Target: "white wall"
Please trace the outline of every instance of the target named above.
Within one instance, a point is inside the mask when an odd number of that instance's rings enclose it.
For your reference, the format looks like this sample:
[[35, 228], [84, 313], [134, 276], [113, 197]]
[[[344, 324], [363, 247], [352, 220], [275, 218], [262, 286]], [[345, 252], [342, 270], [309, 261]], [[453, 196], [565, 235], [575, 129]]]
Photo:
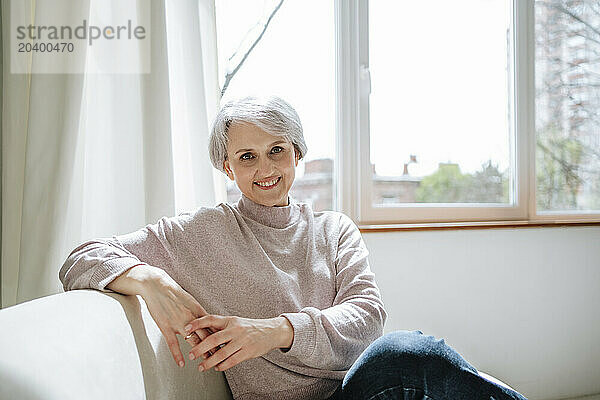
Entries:
[[420, 231], [380, 233], [364, 233], [363, 237], [370, 251], [370, 260], [389, 315], [384, 332], [416, 329], [443, 339], [475, 367], [507, 383], [530, 399], [556, 399], [600, 393], [600, 226], [574, 227]]

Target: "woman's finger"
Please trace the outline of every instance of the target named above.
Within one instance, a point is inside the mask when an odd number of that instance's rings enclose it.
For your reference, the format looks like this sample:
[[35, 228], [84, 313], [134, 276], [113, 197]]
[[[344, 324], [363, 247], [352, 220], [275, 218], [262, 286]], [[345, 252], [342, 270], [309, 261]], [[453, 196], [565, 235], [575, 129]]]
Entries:
[[213, 328], [213, 333], [215, 330], [222, 330], [227, 326], [228, 322], [228, 317], [217, 315], [210, 314], [190, 321], [188, 325], [184, 328], [186, 333], [198, 330], [202, 328]]
[[[193, 347], [200, 343], [201, 341], [198, 337], [198, 336], [194, 334], [193, 336], [188, 339], [186, 339], [186, 342], [192, 347]], [[204, 359], [206, 359], [210, 357], [213, 353], [214, 352], [211, 351], [207, 352], [202, 355]]]
[[224, 371], [248, 359], [249, 358], [245, 356], [245, 354], [242, 348], [229, 357], [228, 358], [217, 365], [215, 366], [215, 370], [220, 371]]
[[193, 348], [191, 350], [189, 353], [189, 358], [193, 360], [194, 359], [198, 358], [198, 356], [205, 353], [214, 348], [217, 348], [217, 354], [219, 351], [219, 345], [228, 343], [232, 338], [232, 334], [228, 331], [224, 330], [218, 332], [211, 335]]
[[[189, 339], [185, 339], [187, 340], [185, 341], [193, 347], [197, 345], [212, 333], [210, 330], [205, 328], [194, 332], [191, 334]], [[210, 351], [203, 354], [203, 358], [206, 359], [212, 355], [213, 353]]]
[[184, 340], [193, 347], [200, 343], [202, 341], [196, 332], [193, 332], [193, 333], [185, 337]]
[[181, 367], [185, 366], [184, 358], [181, 352], [177, 338], [175, 332], [166, 332], [165, 339], [177, 365]]
[[[214, 333], [212, 329], [210, 328], [205, 328], [195, 332], [201, 332], [202, 334], [203, 335], [198, 335], [203, 341], [207, 337]], [[206, 352], [208, 353], [204, 353], [203, 357], [206, 359], [217, 351], [218, 351], [220, 347], [216, 347]], [[204, 332], [208, 332], [209, 333], [204, 333]], [[192, 346], [193, 347], [196, 345]]]
[[229, 343], [220, 349], [214, 354], [210, 357], [199, 364], [199, 371], [206, 371], [224, 361], [229, 357], [241, 349], [241, 345], [236, 344], [236, 342], [230, 341]]

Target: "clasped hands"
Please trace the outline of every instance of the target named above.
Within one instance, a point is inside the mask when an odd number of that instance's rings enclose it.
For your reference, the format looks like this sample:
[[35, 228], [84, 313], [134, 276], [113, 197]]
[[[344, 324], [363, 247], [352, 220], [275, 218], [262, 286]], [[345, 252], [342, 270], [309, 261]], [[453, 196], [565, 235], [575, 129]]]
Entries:
[[[206, 371], [213, 367], [218, 371], [224, 371], [246, 360], [259, 357], [276, 348], [290, 348], [293, 341], [293, 328], [289, 321], [283, 316], [267, 319], [253, 319], [234, 316], [224, 316], [209, 314], [193, 320], [184, 328], [187, 335], [196, 333], [200, 339], [208, 332], [212, 332], [198, 343], [194, 345], [189, 353], [189, 359], [194, 360], [201, 356], [205, 358], [198, 366], [198, 371]], [[200, 331], [204, 333], [201, 337]]]
[[[217, 370], [223, 371], [251, 358], [259, 357], [274, 349], [291, 347], [293, 340], [293, 328], [288, 319], [282, 316], [265, 319], [256, 319], [208, 314], [193, 296], [184, 290], [173, 278], [160, 268], [146, 266], [137, 291], [146, 302], [149, 312], [161, 331], [177, 365], [184, 368], [185, 362], [176, 335], [179, 334], [185, 336], [185, 341], [193, 347], [188, 358], [195, 359], [202, 355], [205, 359], [199, 366], [199, 370], [207, 370], [213, 367]], [[191, 324], [189, 331], [184, 328]]]

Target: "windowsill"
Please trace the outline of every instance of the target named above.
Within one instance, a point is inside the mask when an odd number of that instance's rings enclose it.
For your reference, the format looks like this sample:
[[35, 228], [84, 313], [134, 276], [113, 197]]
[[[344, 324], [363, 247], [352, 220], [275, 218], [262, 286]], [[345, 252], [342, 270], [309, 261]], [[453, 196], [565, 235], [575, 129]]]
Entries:
[[418, 231], [441, 230], [476, 229], [518, 228], [545, 227], [585, 226], [600, 226], [600, 221], [596, 220], [575, 220], [571, 221], [496, 221], [474, 222], [427, 223], [409, 224], [358, 224], [361, 233], [393, 232], [396, 231]]

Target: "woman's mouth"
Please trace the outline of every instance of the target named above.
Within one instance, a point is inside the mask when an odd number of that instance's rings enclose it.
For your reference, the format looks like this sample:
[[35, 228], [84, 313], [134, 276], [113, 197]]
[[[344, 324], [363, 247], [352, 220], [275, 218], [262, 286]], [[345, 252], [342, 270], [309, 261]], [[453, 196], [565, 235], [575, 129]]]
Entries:
[[278, 177], [268, 181], [254, 182], [253, 183], [263, 190], [268, 190], [273, 188], [278, 185], [282, 177]]

